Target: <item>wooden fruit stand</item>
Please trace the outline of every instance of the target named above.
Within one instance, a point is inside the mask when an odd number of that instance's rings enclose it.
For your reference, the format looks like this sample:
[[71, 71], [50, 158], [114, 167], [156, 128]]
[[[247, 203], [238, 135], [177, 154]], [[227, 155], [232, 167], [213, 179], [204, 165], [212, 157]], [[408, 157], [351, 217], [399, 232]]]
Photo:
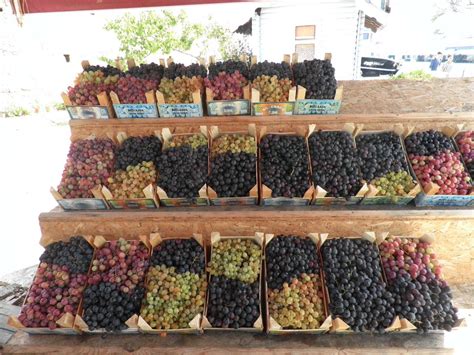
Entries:
[[[159, 232], [169, 236], [200, 234], [209, 239], [212, 231], [217, 231], [224, 235], [249, 235], [256, 231], [276, 234], [285, 233], [289, 234], [326, 233], [336, 236], [359, 235], [365, 231], [418, 236], [431, 232], [437, 237], [436, 252], [444, 268], [445, 279], [452, 286], [469, 286], [474, 284], [474, 209], [467, 207], [363, 206], [289, 206], [285, 207], [243, 206], [211, 206], [187, 208], [161, 208], [151, 211], [88, 211], [66, 212], [58, 207], [39, 216], [42, 235], [41, 244], [63, 239], [67, 236], [85, 234], [103, 235], [109, 238], [133, 238], [140, 234]], [[379, 336], [364, 334], [341, 335], [329, 334], [319, 336], [309, 335], [273, 336], [236, 333], [206, 334], [200, 336], [170, 335], [164, 338], [156, 335], [141, 335], [130, 337], [109, 335], [105, 339], [100, 336], [31, 336], [18, 332], [5, 347], [6, 352], [61, 351], [113, 353], [123, 351], [176, 353], [201, 352], [238, 352], [257, 351], [261, 353], [278, 353], [315, 351], [325, 353], [377, 353], [398, 354], [413, 350], [446, 353], [447, 347], [443, 334], [418, 335], [401, 333]], [[318, 129], [340, 130], [347, 123], [357, 124], [368, 130], [390, 130], [396, 125], [415, 127], [419, 129], [440, 129], [446, 126], [461, 126], [465, 129], [474, 129], [474, 112], [440, 113], [362, 114], [343, 114], [331, 116], [276, 116], [260, 117], [248, 116], [210, 117], [179, 119], [158, 118], [144, 119], [75, 120], [70, 122], [71, 140], [93, 136], [100, 137], [114, 136], [123, 131], [129, 136], [149, 135], [168, 126], [173, 133], [188, 133], [203, 125], [242, 131], [251, 123], [267, 127], [280, 132], [298, 130], [314, 123]], [[463, 304], [474, 309], [472, 293]], [[460, 330], [460, 341], [468, 341], [467, 335]]]

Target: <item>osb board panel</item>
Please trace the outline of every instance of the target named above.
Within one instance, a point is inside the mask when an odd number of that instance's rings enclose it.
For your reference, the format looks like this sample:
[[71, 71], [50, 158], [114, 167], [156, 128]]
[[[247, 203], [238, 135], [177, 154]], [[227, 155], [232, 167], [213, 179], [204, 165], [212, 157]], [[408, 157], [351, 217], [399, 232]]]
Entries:
[[218, 231], [225, 235], [252, 235], [256, 231], [277, 234], [288, 234], [327, 233], [338, 236], [353, 236], [367, 231], [382, 232], [388, 231], [392, 234], [420, 236], [426, 233], [436, 234], [436, 248], [438, 256], [444, 266], [445, 277], [452, 284], [461, 284], [474, 283], [474, 210], [464, 209], [445, 210], [441, 209], [418, 209], [411, 207], [400, 209], [358, 209], [352, 210], [342, 209], [323, 210], [311, 207], [274, 208], [248, 207], [218, 208], [211, 207], [172, 209], [161, 208], [157, 211], [139, 211], [119, 212], [115, 211], [97, 212], [63, 212], [57, 209], [52, 212], [39, 215], [42, 234], [41, 244], [78, 234], [104, 235], [109, 238], [134, 238], [138, 235], [159, 232], [167, 236], [180, 236], [199, 233], [209, 240], [211, 232]]
[[[393, 333], [380, 336], [375, 336], [368, 334], [326, 334], [319, 336], [304, 334], [293, 334], [289, 336], [268, 336], [264, 334], [251, 334], [242, 332], [224, 333], [214, 332], [198, 336], [192, 335], [169, 335], [165, 337], [154, 335], [135, 335], [131, 336], [109, 335], [105, 338], [99, 335], [92, 335], [84, 337], [52, 335], [41, 335], [29, 336], [22, 332], [18, 332], [9, 342], [4, 349], [5, 354], [16, 353], [47, 353], [64, 352], [104, 354], [115, 354], [124, 352], [138, 354], [246, 354], [250, 353], [267, 354], [345, 354], [381, 354], [394, 355], [411, 353], [416, 349], [416, 354], [448, 354], [453, 352], [453, 345], [458, 343], [445, 344], [443, 334], [432, 334], [421, 336], [414, 334]], [[468, 344], [468, 332], [459, 332], [455, 335], [461, 345], [463, 340]]]
[[400, 80], [376, 80], [342, 81], [338, 84], [344, 84], [343, 98], [340, 113], [349, 113], [353, 114], [360, 113], [370, 114], [397, 113], [424, 112], [438, 113], [445, 112], [461, 112], [474, 111], [474, 78], [449, 78], [447, 79], [434, 79], [426, 81]]
[[264, 125], [271, 131], [293, 131], [299, 128], [305, 128], [310, 124], [316, 124], [318, 129], [340, 129], [347, 123], [363, 124], [366, 130], [382, 130], [391, 129], [396, 124], [410, 125], [418, 129], [442, 128], [447, 125], [453, 126], [461, 124], [470, 129], [474, 129], [474, 112], [464, 112], [460, 113], [447, 113], [377, 114], [348, 114], [321, 116], [312, 115], [290, 116], [269, 116], [265, 117], [245, 116], [240, 116], [166, 119], [162, 118], [150, 119], [144, 119], [70, 120], [71, 140], [83, 139], [93, 135], [97, 137], [115, 137], [118, 132], [124, 132], [131, 136], [150, 135], [165, 127], [170, 128], [173, 133], [188, 133], [197, 132], [201, 125], [211, 126], [216, 124], [221, 129], [227, 131], [239, 131], [246, 130], [247, 124], [257, 124], [257, 130]]

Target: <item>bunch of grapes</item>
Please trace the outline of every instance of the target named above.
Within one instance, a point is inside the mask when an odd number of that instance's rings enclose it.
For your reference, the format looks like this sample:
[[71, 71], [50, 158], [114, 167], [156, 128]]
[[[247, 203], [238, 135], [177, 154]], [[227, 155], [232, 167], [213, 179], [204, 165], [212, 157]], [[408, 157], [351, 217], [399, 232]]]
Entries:
[[239, 72], [237, 71], [231, 74], [223, 72], [220, 72], [218, 75], [211, 79], [207, 78], [204, 81], [204, 85], [212, 91], [212, 99], [217, 100], [228, 100], [243, 99], [243, 87], [247, 86], [248, 80]]
[[249, 68], [245, 62], [232, 60], [227, 60], [223, 62], [211, 63], [209, 66], [209, 73], [208, 78], [212, 80], [214, 79], [222, 73], [233, 74], [238, 72], [246, 79], [248, 79], [250, 75]]
[[153, 80], [148, 80], [137, 78], [128, 74], [124, 77], [120, 78], [117, 84], [117, 94], [121, 103], [128, 104], [140, 104], [147, 103], [147, 101], [145, 93], [151, 90], [157, 90], [157, 82]]
[[27, 328], [47, 327], [51, 329], [57, 328], [56, 322], [66, 313], [70, 313], [75, 316], [84, 290], [87, 282], [87, 274], [93, 255], [93, 249], [87, 241], [79, 236], [74, 236], [67, 242], [58, 242], [48, 245], [40, 258], [41, 263], [38, 268], [32, 284], [18, 318], [21, 323]]
[[105, 72], [99, 71], [88, 71], [86, 70], [79, 74], [76, 78], [74, 82], [75, 85], [88, 84], [93, 84], [97, 85], [102, 84], [107, 84], [105, 85], [117, 83], [119, 79], [119, 75], [112, 75], [108, 76], [103, 73]]
[[297, 63], [293, 65], [293, 70], [295, 85], [300, 85], [306, 89], [306, 99], [332, 99], [334, 98], [337, 86], [337, 82], [335, 78], [335, 70], [329, 60], [322, 60], [315, 59], [311, 60], [306, 60], [301, 63]]
[[193, 103], [193, 98], [192, 93], [198, 90], [201, 91], [203, 87], [202, 84], [202, 79], [195, 77], [190, 78], [183, 76], [175, 79], [171, 79], [163, 78], [159, 86], [159, 91], [163, 94], [166, 103], [174, 104], [185, 103]]
[[205, 295], [207, 286], [205, 270], [205, 257], [203, 248], [195, 239], [176, 239], [172, 240], [165, 240], [154, 248], [151, 262], [152, 266], [147, 275], [147, 292], [141, 312], [141, 315], [153, 329], [171, 329], [188, 328], [191, 320], [197, 315], [202, 313], [204, 309]]
[[183, 76], [188, 78], [192, 78], [194, 77], [204, 79], [207, 75], [207, 71], [205, 66], [196, 63], [186, 66], [184, 64], [176, 63], [170, 63], [164, 71], [163, 77], [169, 79], [173, 80]]
[[468, 169], [471, 175], [474, 175], [474, 131], [468, 131], [460, 134], [456, 137], [456, 141], [459, 147], [461, 153]]
[[289, 64], [285, 62], [277, 63], [265, 61], [259, 63], [253, 64], [250, 69], [250, 80], [254, 81], [256, 79], [260, 76], [266, 76], [271, 77], [276, 76], [278, 80], [283, 79], [293, 79], [291, 68]]
[[153, 81], [159, 84], [162, 78], [164, 73], [165, 67], [152, 62], [148, 64], [141, 64], [137, 66], [131, 68], [125, 73], [131, 76], [144, 80]]
[[82, 84], [77, 84], [72, 87], [68, 87], [68, 92], [67, 94], [73, 105], [86, 106], [90, 106], [99, 105], [97, 95], [103, 92], [109, 93], [116, 90], [116, 83], [107, 83], [109, 84], [102, 83], [98, 84], [90, 83], [80, 83]]
[[97, 71], [101, 71], [106, 76], [123, 76], [124, 72], [121, 70], [117, 68], [110, 65], [105, 66], [95, 65], [91, 65], [88, 67], [83, 71], [93, 72]]
[[415, 186], [415, 183], [411, 175], [405, 171], [401, 171], [396, 173], [392, 171], [383, 177], [374, 179], [371, 183], [375, 186], [378, 190], [377, 196], [403, 196], [410, 192]]
[[107, 179], [107, 186], [115, 199], [121, 199], [146, 198], [142, 190], [150, 184], [154, 184], [156, 181], [157, 173], [153, 162], [143, 162], [134, 166], [130, 165], [124, 170], [118, 170], [114, 172], [112, 176]]
[[211, 262], [209, 263], [208, 270], [211, 275], [218, 276], [224, 276], [231, 279], [237, 279], [245, 283], [252, 283], [257, 281], [260, 273], [261, 253], [261, 248], [255, 241], [248, 239], [233, 238], [231, 239], [223, 239], [213, 245], [212, 249]]
[[411, 238], [390, 237], [380, 245], [382, 261], [388, 281], [389, 288], [395, 298], [395, 308], [398, 314], [412, 323], [417, 327], [417, 331], [421, 333], [431, 330], [443, 329], [450, 331], [457, 321], [457, 310], [452, 304], [452, 296], [450, 288], [441, 276], [441, 268], [430, 243]]
[[189, 145], [193, 149], [195, 149], [199, 147], [204, 146], [208, 144], [208, 141], [206, 137], [202, 134], [194, 134], [192, 135], [181, 135], [173, 136], [171, 141], [169, 142], [169, 146], [167, 146], [171, 148], [178, 147], [185, 145]]
[[63, 198], [91, 198], [93, 195], [90, 190], [98, 185], [106, 183], [113, 170], [114, 158], [116, 147], [111, 139], [91, 139], [79, 140], [72, 143], [70, 147], [66, 163], [63, 172], [61, 181], [58, 187], [58, 191]]
[[123, 142], [119, 147], [116, 153], [115, 169], [120, 170], [125, 170], [130, 165], [134, 166], [139, 164], [142, 162], [152, 162], [156, 160], [161, 153], [162, 143], [160, 139], [153, 135], [140, 137], [129, 137], [123, 141]]
[[289, 98], [289, 92], [292, 86], [290, 79], [286, 78], [282, 79], [278, 79], [276, 75], [272, 76], [262, 75], [254, 79], [252, 83], [252, 87], [256, 89], [260, 92], [260, 102], [287, 102]]

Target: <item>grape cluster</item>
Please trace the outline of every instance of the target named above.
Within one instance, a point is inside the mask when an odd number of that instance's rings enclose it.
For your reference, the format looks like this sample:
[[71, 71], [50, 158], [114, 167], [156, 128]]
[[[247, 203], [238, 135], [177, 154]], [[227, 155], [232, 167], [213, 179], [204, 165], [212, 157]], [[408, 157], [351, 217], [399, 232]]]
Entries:
[[249, 284], [236, 279], [231, 279], [221, 276], [213, 276], [209, 286], [209, 298], [207, 312], [207, 318], [213, 327], [238, 329], [244, 327], [251, 328], [260, 315], [259, 280]]
[[395, 311], [417, 327], [417, 331], [421, 333], [431, 330], [443, 329], [450, 331], [457, 321], [457, 309], [453, 307], [451, 290], [445, 281], [441, 279], [441, 268], [430, 244], [426, 242], [410, 238], [391, 237], [383, 242], [380, 247], [384, 267], [388, 280], [390, 290], [395, 298]]
[[322, 283], [319, 274], [318, 256], [316, 246], [310, 238], [294, 236], [277, 236], [266, 245], [266, 259], [268, 291], [268, 304], [270, 316], [276, 320], [280, 326], [286, 329], [314, 329], [319, 328], [325, 316], [324, 309]]
[[246, 79], [248, 79], [250, 74], [248, 64], [242, 61], [231, 60], [227, 60], [222, 62], [212, 63], [209, 66], [209, 71], [208, 78], [213, 80], [217, 77], [222, 73], [230, 74], [239, 73]]
[[119, 75], [113, 75], [107, 76], [104, 72], [100, 71], [90, 71], [86, 70], [79, 74], [76, 78], [74, 82], [75, 85], [90, 84], [98, 85], [103, 84], [108, 85], [117, 83], [119, 80]]
[[291, 68], [289, 64], [285, 62], [277, 63], [265, 61], [259, 63], [253, 64], [250, 69], [250, 79], [253, 81], [261, 76], [267, 76], [271, 77], [275, 75], [278, 80], [283, 79], [293, 79]]
[[361, 167], [363, 179], [370, 182], [376, 178], [383, 177], [391, 172], [409, 171], [404, 151], [399, 136], [393, 132], [381, 132], [383, 133], [365, 134], [357, 135], [356, 142], [359, 155], [361, 159]]
[[58, 187], [58, 191], [63, 198], [91, 198], [93, 196], [90, 190], [100, 184], [105, 184], [112, 172], [113, 168], [114, 155], [116, 147], [111, 139], [91, 139], [79, 140], [72, 143], [69, 150], [61, 181]]
[[191, 198], [199, 196], [199, 191], [206, 182], [208, 171], [208, 152], [207, 139], [201, 134], [197, 134], [190, 136], [186, 136], [185, 140], [182, 141], [176, 136], [171, 143], [174, 145], [164, 150], [156, 161], [156, 165], [159, 172], [159, 177], [157, 183], [167, 194], [170, 198]]
[[384, 332], [385, 328], [389, 327], [396, 315], [394, 304], [394, 296], [387, 290], [383, 281], [380, 265], [379, 254], [376, 246], [368, 241], [360, 239], [345, 239], [328, 239], [322, 247], [323, 264], [330, 302], [329, 307], [333, 317], [339, 317], [355, 331], [371, 331]]
[[73, 274], [87, 274], [90, 266], [93, 255], [93, 247], [81, 236], [73, 236], [67, 241], [59, 241], [48, 245], [43, 253], [40, 257], [40, 262], [52, 265], [64, 266], [67, 267], [67, 271]]
[[212, 100], [230, 100], [243, 99], [244, 95], [243, 92], [243, 88], [247, 85], [248, 81], [241, 73], [237, 71], [231, 74], [223, 72], [220, 72], [218, 75], [211, 79], [207, 78], [204, 81], [204, 85], [212, 91]]
[[122, 76], [124, 75], [123, 71], [117, 68], [110, 65], [105, 66], [95, 65], [91, 65], [84, 70], [85, 71], [90, 72], [94, 72], [98, 71], [102, 72], [105, 76]]
[[197, 315], [202, 313], [204, 309], [205, 296], [207, 283], [205, 273], [198, 274], [189, 272], [181, 273], [176, 272], [175, 268], [163, 265], [152, 267], [147, 275], [148, 281], [146, 295], [140, 315], [153, 329], [176, 329], [189, 328], [189, 322]]
[[172, 104], [189, 103], [193, 103], [193, 98], [192, 94], [197, 90], [201, 90], [203, 86], [201, 79], [195, 77], [189, 78], [184, 76], [182, 77], [178, 77], [174, 79], [163, 78], [159, 86], [159, 90], [163, 95], [166, 103]]
[[156, 182], [157, 173], [153, 162], [143, 162], [134, 166], [129, 165], [125, 170], [118, 170], [114, 172], [112, 176], [107, 179], [107, 186], [115, 199], [122, 199], [145, 198], [145, 195], [143, 191], [147, 186]]
[[255, 138], [249, 135], [229, 134], [225, 134], [216, 138], [213, 142], [211, 150], [211, 171], [207, 181], [209, 186], [213, 188], [219, 197], [241, 197], [248, 196], [249, 192], [256, 184], [256, 152], [257, 148]]
[[173, 136], [168, 146], [171, 147], [179, 147], [184, 145], [188, 145], [192, 147], [191, 148], [195, 149], [208, 144], [208, 142], [207, 137], [202, 134], [194, 134], [192, 135], [181, 135]]
[[88, 326], [89, 330], [104, 329], [107, 331], [118, 331], [127, 329], [126, 321], [133, 315], [139, 312], [142, 300], [144, 296], [144, 287], [140, 286], [130, 292], [126, 293], [121, 290], [117, 284], [105, 282], [89, 286], [84, 292], [83, 305], [83, 319]]
[[405, 143], [408, 154], [413, 154], [429, 156], [430, 155], [436, 155], [443, 152], [447, 150], [454, 151], [454, 148], [450, 138], [445, 135], [441, 132], [433, 130], [428, 130], [430, 131], [425, 131], [413, 133], [405, 139]]
[[51, 329], [57, 328], [56, 322], [66, 313], [70, 313], [75, 317], [81, 298], [82, 294], [87, 282], [87, 273], [93, 257], [93, 248], [81, 237], [72, 237], [68, 242], [58, 242], [48, 245], [45, 251], [40, 258], [41, 262], [37, 270], [32, 284], [18, 318], [21, 323], [27, 328], [47, 327]]
[[184, 64], [176, 63], [170, 63], [166, 69], [165, 67], [164, 74], [164, 78], [173, 80], [183, 76], [188, 78], [197, 77], [205, 78], [207, 75], [207, 70], [205, 66], [196, 63], [186, 66]]
[[152, 62], [148, 64], [141, 64], [137, 66], [131, 68], [125, 73], [137, 78], [157, 82], [155, 83], [160, 83], [161, 80], [164, 74], [165, 67]]
[[163, 265], [169, 268], [173, 267], [177, 273], [183, 274], [188, 272], [194, 274], [202, 274], [205, 270], [205, 256], [203, 247], [194, 239], [171, 239], [165, 240], [154, 248], [151, 260], [151, 265], [155, 266], [158, 265]]
[[411, 175], [405, 171], [401, 171], [396, 173], [392, 171], [383, 177], [374, 179], [372, 183], [378, 190], [377, 196], [401, 196], [405, 195], [411, 191], [415, 187], [415, 183]]
[[362, 186], [362, 176], [360, 166], [360, 160], [351, 135], [347, 132], [331, 131], [322, 131], [311, 134], [308, 140], [312, 171], [312, 178], [315, 186], [320, 186], [327, 191], [329, 197], [342, 197], [346, 198], [356, 195]]
[[291, 135], [285, 135], [269, 134], [264, 136], [260, 143], [262, 183], [272, 190], [272, 197], [303, 197], [310, 186], [310, 176], [308, 158], [308, 153], [305, 138], [301, 136]]
[[211, 275], [216, 276], [223, 276], [230, 279], [236, 279], [246, 283], [253, 283], [257, 281], [260, 273], [261, 259], [261, 248], [255, 241], [248, 239], [233, 238], [231, 239], [224, 239], [219, 241], [212, 246], [211, 262], [209, 263], [208, 270]]
[[295, 85], [300, 85], [306, 89], [306, 99], [334, 99], [337, 86], [337, 82], [335, 78], [335, 70], [330, 61], [328, 60], [322, 60], [315, 59], [311, 60], [306, 60], [303, 62], [294, 64], [292, 68], [295, 82]]
[[456, 141], [458, 145], [459, 149], [466, 164], [467, 168], [471, 175], [474, 175], [474, 131], [468, 131], [460, 134], [456, 137]]
[[470, 175], [465, 169], [459, 152], [454, 152], [454, 148], [450, 139], [440, 132], [429, 130], [431, 131], [418, 132], [407, 137], [405, 141], [411, 164], [416, 175], [420, 181], [423, 187], [431, 183], [437, 184], [440, 188], [437, 194], [460, 195], [465, 195], [470, 193], [472, 181]]
[[115, 169], [120, 170], [125, 170], [129, 166], [134, 166], [139, 164], [142, 162], [154, 162], [159, 156], [161, 154], [162, 144], [161, 140], [157, 137], [152, 135], [153, 136], [137, 137], [129, 137], [123, 141], [123, 142], [119, 147], [116, 154]]
[[301, 274], [319, 274], [319, 269], [317, 249], [315, 244], [309, 237], [288, 236], [280, 235], [272, 239], [266, 246], [266, 257], [267, 279], [269, 288], [274, 289], [281, 289], [284, 283], [290, 284], [293, 279], [297, 279]]
[[103, 282], [108, 283], [116, 284], [122, 292], [127, 293], [131, 292], [143, 283], [149, 262], [149, 253], [147, 247], [138, 240], [128, 241], [122, 239], [110, 241], [96, 251], [88, 281], [89, 285], [95, 285]]
[[262, 75], [254, 79], [252, 83], [252, 87], [256, 89], [260, 92], [260, 102], [287, 102], [289, 99], [289, 92], [292, 86], [291, 80], [287, 78], [282, 79], [278, 79], [276, 75], [272, 76]]
[[126, 76], [120, 78], [117, 84], [117, 94], [121, 104], [147, 104], [147, 99], [145, 93], [151, 90], [156, 90], [158, 85], [158, 81], [141, 79], [127, 74]]
[[98, 97], [96, 96], [102, 92], [106, 92], [108, 95], [112, 91], [116, 91], [116, 84], [104, 84], [84, 83], [82, 84], [78, 84], [73, 87], [69, 87], [67, 95], [71, 101], [72, 105], [86, 106], [90, 106], [99, 105]]

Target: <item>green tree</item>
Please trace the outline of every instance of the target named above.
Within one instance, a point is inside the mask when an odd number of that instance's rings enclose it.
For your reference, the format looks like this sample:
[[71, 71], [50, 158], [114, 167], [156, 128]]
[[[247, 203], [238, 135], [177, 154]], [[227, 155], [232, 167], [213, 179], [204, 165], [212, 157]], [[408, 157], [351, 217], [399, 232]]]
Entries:
[[[166, 56], [175, 51], [188, 55], [196, 59], [208, 56], [211, 44], [215, 42], [219, 49], [220, 55], [224, 60], [235, 56], [241, 46], [233, 37], [232, 32], [208, 18], [206, 24], [190, 22], [184, 10], [176, 14], [169, 11], [158, 13], [154, 11], [145, 11], [136, 16], [128, 13], [107, 23], [104, 28], [114, 33], [120, 43], [120, 55], [124, 58], [133, 58], [138, 64], [142, 62], [150, 55], [158, 53]], [[108, 58], [100, 58], [111, 64], [116, 61]]]

